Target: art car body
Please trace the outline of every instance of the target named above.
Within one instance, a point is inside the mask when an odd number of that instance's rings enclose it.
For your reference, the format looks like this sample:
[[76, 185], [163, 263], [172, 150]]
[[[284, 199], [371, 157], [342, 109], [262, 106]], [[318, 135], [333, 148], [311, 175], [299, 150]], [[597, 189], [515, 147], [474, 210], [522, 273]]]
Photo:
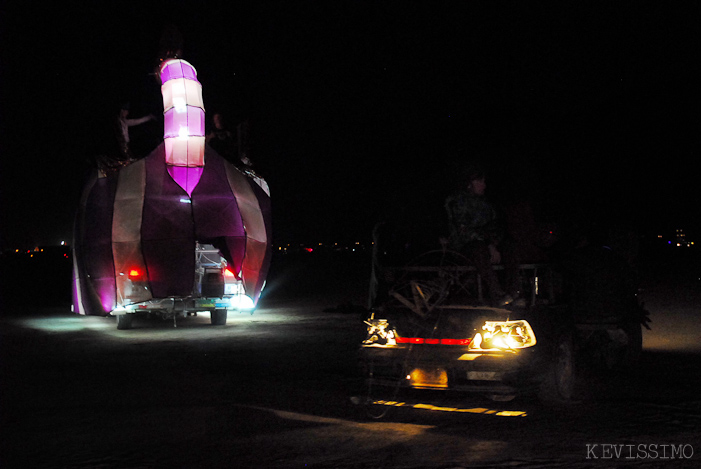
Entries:
[[164, 141], [148, 156], [111, 171], [95, 171], [85, 186], [77, 214], [74, 235], [74, 270], [73, 309], [78, 314], [117, 316], [119, 328], [129, 328], [134, 313], [143, 312], [173, 317], [200, 311], [210, 311], [213, 324], [224, 324], [229, 311], [251, 310], [256, 306], [265, 282], [271, 256], [270, 198], [267, 183], [253, 173], [241, 171], [204, 143], [204, 111], [200, 86], [193, 67], [183, 60], [171, 59], [161, 65], [161, 76], [164, 105]]

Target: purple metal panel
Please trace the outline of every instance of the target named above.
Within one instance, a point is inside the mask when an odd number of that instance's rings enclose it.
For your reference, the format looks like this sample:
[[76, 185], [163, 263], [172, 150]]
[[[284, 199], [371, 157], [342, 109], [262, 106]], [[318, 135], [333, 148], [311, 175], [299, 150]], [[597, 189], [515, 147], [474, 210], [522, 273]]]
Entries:
[[193, 291], [195, 267], [195, 243], [193, 238], [174, 238], [176, 239], [143, 240], [142, 245], [152, 292], [153, 298], [186, 297], [191, 295]]
[[114, 278], [114, 267], [111, 243], [111, 230], [113, 211], [113, 203], [116, 186], [116, 177], [104, 177], [95, 179], [86, 197], [84, 210], [79, 212], [79, 225], [76, 229], [76, 248], [79, 254], [80, 261], [78, 266], [83, 307], [86, 314], [95, 315], [104, 315], [113, 309], [116, 303], [116, 288]]
[[90, 195], [94, 187], [97, 180], [97, 172], [95, 172], [85, 184], [74, 223], [73, 242], [73, 310], [76, 313], [86, 315], [96, 315], [105, 314], [99, 298], [91, 284], [86, 271], [86, 256], [83, 248], [85, 240], [85, 221], [86, 213], [85, 209]]
[[265, 274], [261, 277], [261, 267], [267, 270], [265, 262], [269, 239], [268, 234], [258, 198], [250, 183], [250, 179], [232, 165], [225, 165], [228, 184], [236, 199], [246, 231], [246, 249], [241, 271], [244, 287], [248, 294], [256, 303], [264, 282]]
[[[129, 272], [133, 269], [146, 273], [146, 267], [141, 248], [141, 231], [145, 186], [145, 160], [140, 160], [120, 170], [116, 189], [112, 225], [112, 250], [115, 268], [114, 274], [117, 291], [117, 304], [123, 305], [127, 296]], [[132, 292], [129, 296], [129, 301], [134, 302], [146, 301], [151, 299], [151, 290], [142, 290], [138, 295]]]
[[265, 248], [264, 257], [261, 262], [258, 271], [258, 282], [255, 287], [253, 301], [257, 303], [262, 289], [265, 283], [272, 258], [272, 221], [271, 200], [269, 195], [257, 184], [250, 178], [249, 183], [257, 199], [265, 225], [267, 242]]
[[164, 144], [162, 144], [145, 159], [146, 171], [146, 186], [144, 200], [142, 231], [142, 248], [154, 297], [185, 296], [192, 292], [194, 281], [194, 269], [195, 232], [191, 205], [189, 196], [172, 178], [168, 173], [164, 157], [165, 153]]
[[206, 164], [199, 183], [192, 194], [193, 212], [197, 239], [201, 242], [214, 244], [232, 266], [237, 274], [241, 269], [245, 254], [246, 234], [235, 196], [232, 192], [227, 179], [225, 167], [228, 163], [211, 148], [205, 147], [205, 156]]

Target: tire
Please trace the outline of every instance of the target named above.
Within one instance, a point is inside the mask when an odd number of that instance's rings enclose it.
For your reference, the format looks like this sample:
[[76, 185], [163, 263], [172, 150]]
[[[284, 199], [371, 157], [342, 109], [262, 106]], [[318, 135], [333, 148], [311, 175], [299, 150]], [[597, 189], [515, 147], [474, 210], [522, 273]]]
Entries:
[[227, 309], [217, 309], [211, 312], [211, 321], [212, 325], [226, 325], [227, 319]]
[[571, 334], [562, 334], [557, 337], [552, 350], [552, 356], [540, 385], [539, 394], [539, 399], [545, 404], [566, 404], [571, 403], [574, 395], [576, 373], [575, 366], [575, 357], [573, 340]]
[[117, 315], [117, 329], [120, 330], [127, 330], [132, 328], [132, 326], [133, 314], [120, 314], [122, 315]]
[[368, 418], [374, 420], [379, 420], [383, 419], [395, 409], [391, 406], [379, 404], [375, 404], [375, 400], [384, 400], [395, 401], [399, 390], [399, 386], [387, 388], [382, 386], [374, 385], [372, 382], [375, 366], [373, 361], [363, 363], [363, 373], [365, 377], [360, 395], [355, 398], [354, 400], [362, 410], [363, 418]]
[[[394, 409], [392, 406], [379, 404], [375, 404], [377, 397], [372, 395], [375, 394], [372, 385], [366, 384], [362, 403], [364, 411], [365, 417], [374, 420], [380, 420], [386, 418]], [[396, 388], [395, 390], [395, 398], [396, 396]]]

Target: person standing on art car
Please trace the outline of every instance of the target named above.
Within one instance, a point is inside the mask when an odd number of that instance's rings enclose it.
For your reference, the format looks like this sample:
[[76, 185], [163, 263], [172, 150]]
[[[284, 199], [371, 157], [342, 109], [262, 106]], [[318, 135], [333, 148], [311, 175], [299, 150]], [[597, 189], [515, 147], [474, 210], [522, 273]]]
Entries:
[[140, 118], [129, 118], [130, 107], [130, 103], [124, 103], [121, 107], [118, 116], [116, 126], [116, 132], [117, 138], [121, 152], [125, 160], [133, 160], [134, 156], [130, 147], [130, 140], [129, 127], [140, 125], [155, 119], [155, 115], [151, 114]]
[[236, 163], [238, 159], [238, 147], [237, 140], [233, 133], [226, 127], [223, 115], [219, 112], [215, 112], [212, 117], [213, 129], [206, 135], [205, 142], [209, 145], [218, 153], [231, 163]]
[[[448, 241], [450, 248], [465, 255], [474, 265], [486, 285], [489, 297], [494, 306], [502, 306], [512, 303], [519, 294], [518, 283], [518, 268], [513, 253], [498, 224], [497, 213], [485, 196], [487, 185], [485, 172], [477, 165], [466, 170], [463, 176], [460, 188], [446, 199], [445, 208], [447, 212], [450, 234]], [[491, 265], [500, 263], [504, 264], [507, 287], [508, 291], [504, 291]]]
[[235, 131], [229, 130], [224, 117], [221, 112], [216, 112], [212, 117], [214, 128], [206, 135], [206, 142], [216, 151], [228, 161], [241, 169], [250, 169], [253, 165], [250, 159], [249, 136], [249, 121], [245, 120], [237, 125]]
[[130, 103], [123, 103], [116, 113], [112, 111], [98, 127], [95, 139], [97, 153], [93, 163], [103, 176], [109, 172], [130, 164], [137, 159], [131, 147], [130, 127], [143, 124], [156, 119], [152, 114], [136, 119], [129, 119]]

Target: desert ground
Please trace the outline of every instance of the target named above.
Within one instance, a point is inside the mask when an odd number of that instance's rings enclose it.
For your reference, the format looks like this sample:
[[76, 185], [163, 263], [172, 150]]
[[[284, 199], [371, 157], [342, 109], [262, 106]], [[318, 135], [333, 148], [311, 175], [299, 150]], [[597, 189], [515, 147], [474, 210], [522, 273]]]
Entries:
[[73, 314], [62, 290], [31, 291], [5, 283], [5, 300], [0, 320], [0, 403], [1, 419], [0, 468], [116, 468], [203, 467], [338, 468], [585, 467], [698, 467], [701, 456], [701, 329], [700, 321], [701, 282], [693, 269], [667, 276], [650, 274], [642, 283], [641, 297], [652, 318], [652, 331], [645, 331], [641, 365], [625, 374], [582, 373], [576, 401], [568, 406], [549, 407], [527, 398], [500, 404], [475, 395], [449, 407], [431, 402], [424, 406], [392, 408], [382, 420], [371, 419], [351, 398], [362, 391], [357, 365], [357, 349], [364, 336], [363, 307], [366, 303], [367, 271], [363, 264], [299, 265], [271, 271], [271, 280], [256, 312], [231, 315], [225, 327], [211, 326], [207, 313], [174, 321], [136, 319], [133, 330], [117, 331], [115, 318], [84, 317]]

